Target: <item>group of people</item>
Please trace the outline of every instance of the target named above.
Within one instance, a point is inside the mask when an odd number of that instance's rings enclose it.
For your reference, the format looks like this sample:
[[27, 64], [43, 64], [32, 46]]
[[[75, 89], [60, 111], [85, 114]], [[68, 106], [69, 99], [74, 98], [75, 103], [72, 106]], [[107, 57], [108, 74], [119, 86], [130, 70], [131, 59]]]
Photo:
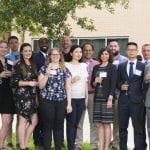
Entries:
[[[150, 79], [150, 44], [143, 45], [142, 52], [144, 60], [140, 61], [137, 60], [138, 46], [135, 42], [129, 42], [126, 47], [126, 53], [127, 57], [121, 55], [119, 50], [120, 48], [117, 40], [113, 40], [109, 41], [108, 46], [99, 50], [97, 58], [93, 58], [94, 50], [94, 46], [90, 43], [86, 43], [81, 46], [77, 45], [72, 45], [70, 36], [64, 36], [61, 40], [61, 44], [60, 48], [53, 48], [49, 51], [48, 39], [44, 37], [39, 39], [40, 52], [33, 54], [32, 47], [29, 43], [23, 43], [18, 51], [19, 43], [17, 36], [11, 36], [8, 40], [8, 44], [5, 40], [0, 42], [0, 110], [2, 121], [2, 125], [0, 131], [0, 150], [4, 150], [4, 143], [7, 139], [8, 150], [13, 150], [12, 137], [12, 128], [13, 114], [17, 114], [16, 137], [16, 143], [19, 150], [28, 150], [29, 139], [33, 132], [33, 137], [36, 150], [52, 150], [52, 138], [54, 141], [55, 150], [61, 150], [64, 143], [64, 120], [66, 117], [66, 128], [67, 144], [68, 150], [82, 150], [83, 138], [83, 123], [87, 107], [90, 125], [90, 150], [117, 150], [120, 146], [120, 150], [127, 150], [128, 129], [129, 119], [131, 117], [134, 133], [134, 142], [135, 150], [146, 150], [147, 146], [145, 129], [146, 115], [147, 113], [147, 125], [149, 137], [150, 137], [150, 102], [149, 97], [150, 89], [149, 85]], [[113, 124], [113, 141], [111, 141], [112, 137], [112, 133], [111, 124]], [[12, 50], [8, 54], [8, 47]]]

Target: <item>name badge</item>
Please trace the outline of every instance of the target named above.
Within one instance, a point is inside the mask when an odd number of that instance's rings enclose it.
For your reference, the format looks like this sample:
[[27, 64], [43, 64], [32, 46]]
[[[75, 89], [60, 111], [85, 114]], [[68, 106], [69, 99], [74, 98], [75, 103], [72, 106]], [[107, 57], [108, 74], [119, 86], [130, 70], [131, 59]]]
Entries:
[[12, 66], [13, 66], [14, 62], [10, 60], [7, 60], [7, 63]]
[[51, 73], [52, 75], [56, 75], [56, 70], [52, 70]]
[[135, 75], [140, 76], [142, 75], [142, 71], [137, 69], [135, 71]]
[[119, 65], [119, 60], [114, 60], [113, 63], [115, 65]]
[[99, 77], [107, 77], [107, 72], [100, 72], [99, 75]]

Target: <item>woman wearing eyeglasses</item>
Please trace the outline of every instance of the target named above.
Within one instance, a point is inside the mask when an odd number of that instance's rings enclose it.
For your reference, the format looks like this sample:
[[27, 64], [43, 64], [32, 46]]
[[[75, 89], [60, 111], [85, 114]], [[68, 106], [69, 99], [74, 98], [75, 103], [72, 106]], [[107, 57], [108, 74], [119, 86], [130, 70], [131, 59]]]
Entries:
[[44, 143], [44, 150], [50, 150], [51, 148], [52, 134], [53, 133], [55, 148], [56, 150], [60, 150], [62, 149], [63, 141], [63, 128], [64, 120], [66, 112], [69, 113], [72, 111], [71, 100], [71, 74], [69, 70], [66, 67], [64, 63], [62, 52], [58, 49], [57, 48], [53, 48], [50, 52], [48, 58], [47, 64], [40, 69], [38, 79], [40, 91], [40, 112], [43, 125]]

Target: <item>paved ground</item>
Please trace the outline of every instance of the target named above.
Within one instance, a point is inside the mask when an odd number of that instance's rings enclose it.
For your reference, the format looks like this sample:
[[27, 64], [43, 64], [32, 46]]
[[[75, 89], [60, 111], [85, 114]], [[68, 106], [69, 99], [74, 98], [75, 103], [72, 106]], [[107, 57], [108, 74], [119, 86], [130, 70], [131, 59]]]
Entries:
[[[83, 138], [84, 136], [84, 141], [89, 142], [89, 124], [88, 115], [86, 111], [86, 116], [84, 122], [84, 129], [83, 133], [84, 131], [84, 135]], [[131, 149], [133, 149], [133, 140], [134, 136], [133, 138], [133, 132], [131, 122], [130, 120], [128, 132], [129, 133], [128, 136], [128, 147]], [[15, 131], [16, 118], [13, 123], [13, 131]], [[148, 142], [148, 135], [147, 137], [147, 144]], [[0, 123], [1, 125], [1, 121]]]

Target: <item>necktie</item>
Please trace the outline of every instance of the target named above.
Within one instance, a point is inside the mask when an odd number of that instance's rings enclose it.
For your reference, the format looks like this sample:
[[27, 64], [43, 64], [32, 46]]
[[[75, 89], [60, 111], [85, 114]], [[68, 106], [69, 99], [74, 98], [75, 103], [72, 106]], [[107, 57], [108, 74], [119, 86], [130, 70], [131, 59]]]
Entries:
[[135, 63], [131, 62], [130, 62], [129, 75], [129, 81], [132, 81], [133, 75], [133, 64]]

